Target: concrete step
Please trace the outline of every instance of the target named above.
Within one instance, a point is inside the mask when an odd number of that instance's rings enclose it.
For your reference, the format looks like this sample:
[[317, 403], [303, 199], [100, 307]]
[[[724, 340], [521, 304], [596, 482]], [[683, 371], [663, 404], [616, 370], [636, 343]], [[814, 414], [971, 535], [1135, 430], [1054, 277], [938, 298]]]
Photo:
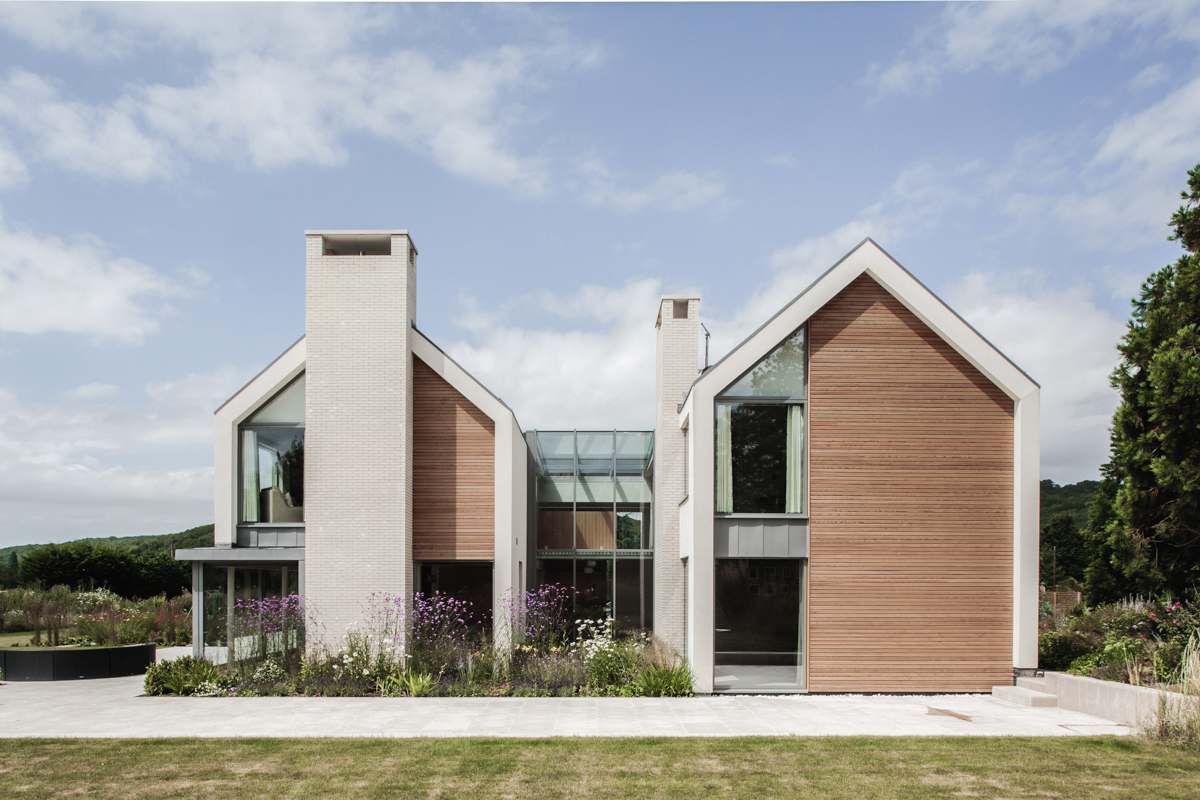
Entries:
[[998, 699], [1028, 707], [1057, 707], [1057, 696], [1027, 688], [1015, 686], [994, 686], [991, 694]]
[[1054, 693], [1046, 690], [1049, 685], [1046, 677], [1022, 677], [1016, 678], [1016, 686], [1052, 694]]

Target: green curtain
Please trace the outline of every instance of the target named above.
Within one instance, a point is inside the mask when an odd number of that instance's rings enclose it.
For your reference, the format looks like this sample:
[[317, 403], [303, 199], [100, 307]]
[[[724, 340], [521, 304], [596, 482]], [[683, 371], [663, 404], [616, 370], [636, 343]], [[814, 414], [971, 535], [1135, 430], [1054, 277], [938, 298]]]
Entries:
[[716, 421], [716, 484], [715, 513], [733, 513], [733, 484], [731, 423], [732, 405], [718, 403]]
[[243, 485], [242, 522], [257, 522], [259, 518], [259, 505], [258, 454], [257, 433], [252, 430], [242, 430], [242, 465]]
[[787, 426], [786, 481], [785, 513], [804, 513], [804, 444], [805, 430], [804, 407], [800, 405], [792, 405], [788, 407]]

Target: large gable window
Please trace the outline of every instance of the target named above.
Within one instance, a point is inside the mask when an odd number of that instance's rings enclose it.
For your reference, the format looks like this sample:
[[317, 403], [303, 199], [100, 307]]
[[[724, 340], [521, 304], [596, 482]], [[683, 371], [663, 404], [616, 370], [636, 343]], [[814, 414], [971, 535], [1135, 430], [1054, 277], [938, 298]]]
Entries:
[[754, 514], [802, 514], [806, 512], [805, 501], [806, 371], [807, 367], [805, 329], [801, 327], [716, 399], [715, 481], [715, 513]]
[[239, 426], [241, 489], [241, 521], [247, 523], [304, 523], [304, 418], [305, 378], [303, 374]]

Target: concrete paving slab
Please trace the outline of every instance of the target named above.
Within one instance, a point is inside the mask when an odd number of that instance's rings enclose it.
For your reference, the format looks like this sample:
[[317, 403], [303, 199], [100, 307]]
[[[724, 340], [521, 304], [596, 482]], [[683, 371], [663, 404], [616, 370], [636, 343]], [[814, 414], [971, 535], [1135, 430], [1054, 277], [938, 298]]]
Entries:
[[1132, 731], [1126, 726], [1065, 709], [1026, 707], [984, 695], [902, 696], [825, 695], [718, 696], [691, 698], [187, 698], [142, 696], [140, 677], [83, 681], [0, 684], [0, 737], [390, 737], [696, 736], [800, 735], [1036, 736], [1125, 735]]

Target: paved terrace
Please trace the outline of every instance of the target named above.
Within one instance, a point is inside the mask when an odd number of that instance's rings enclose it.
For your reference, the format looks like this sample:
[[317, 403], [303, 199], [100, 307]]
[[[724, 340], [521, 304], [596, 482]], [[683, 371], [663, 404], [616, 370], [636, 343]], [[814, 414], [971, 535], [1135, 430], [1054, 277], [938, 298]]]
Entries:
[[824, 695], [798, 696], [720, 696], [692, 698], [194, 698], [141, 697], [142, 679], [136, 676], [103, 680], [0, 684], [0, 737], [393, 737], [704, 736], [793, 735], [954, 736], [1062, 736], [1130, 733], [1126, 726], [1058, 708], [1026, 708], [985, 695], [898, 696]]

